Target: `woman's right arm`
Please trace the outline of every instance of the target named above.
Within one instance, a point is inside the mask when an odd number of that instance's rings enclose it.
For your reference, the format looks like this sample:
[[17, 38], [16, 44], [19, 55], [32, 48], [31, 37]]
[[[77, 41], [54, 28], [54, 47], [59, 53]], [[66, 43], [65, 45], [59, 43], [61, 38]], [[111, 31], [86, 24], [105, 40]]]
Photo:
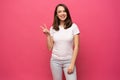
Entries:
[[51, 51], [53, 47], [54, 42], [52, 36], [51, 37], [49, 33], [47, 36], [47, 46], [49, 51]]
[[42, 28], [44, 34], [46, 35], [47, 39], [47, 44], [48, 50], [52, 50], [54, 42], [52, 36], [50, 35], [50, 31], [48, 30], [46, 25], [44, 24], [43, 26], [39, 26]]

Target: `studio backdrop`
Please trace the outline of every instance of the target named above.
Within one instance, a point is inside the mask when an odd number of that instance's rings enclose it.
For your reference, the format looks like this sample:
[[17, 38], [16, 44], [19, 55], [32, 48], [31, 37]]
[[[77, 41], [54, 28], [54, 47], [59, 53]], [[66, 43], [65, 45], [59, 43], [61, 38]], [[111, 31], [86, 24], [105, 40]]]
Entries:
[[120, 57], [120, 51], [119, 47], [120, 43], [120, 34], [119, 36], [120, 30], [120, 14], [119, 3], [120, 1], [114, 0], [0, 0], [0, 80], [52, 80], [52, 77], [50, 69], [50, 61], [51, 51], [48, 51], [46, 43], [46, 37], [43, 33], [40, 27], [40, 25], [46, 24], [49, 29], [52, 25], [53, 19], [55, 6], [60, 3], [63, 3], [67, 5], [70, 11], [70, 12], [73, 22], [77, 24], [80, 30], [80, 46], [78, 55], [76, 63], [77, 69], [77, 74], [78, 80], [120, 80], [120, 60], [119, 55]]

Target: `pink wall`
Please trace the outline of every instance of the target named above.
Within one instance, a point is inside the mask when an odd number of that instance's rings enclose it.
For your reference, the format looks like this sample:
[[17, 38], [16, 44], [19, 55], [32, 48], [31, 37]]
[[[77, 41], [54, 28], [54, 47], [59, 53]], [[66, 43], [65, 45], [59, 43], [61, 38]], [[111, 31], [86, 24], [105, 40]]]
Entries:
[[46, 38], [42, 32], [39, 26], [45, 23], [47, 24], [49, 28], [52, 23], [53, 18], [53, 14], [55, 6], [59, 3], [64, 3], [69, 7], [73, 21], [77, 23], [79, 26], [81, 32], [80, 37], [80, 51], [77, 60], [78, 76], [78, 80], [120, 80], [120, 58], [119, 60], [120, 52], [119, 48], [120, 42], [120, 38], [119, 34], [120, 26], [120, 14], [119, 3], [120, 1], [110, 0], [0, 0], [0, 55], [0, 80], [52, 80], [49, 63], [51, 52], [48, 51], [46, 45]]

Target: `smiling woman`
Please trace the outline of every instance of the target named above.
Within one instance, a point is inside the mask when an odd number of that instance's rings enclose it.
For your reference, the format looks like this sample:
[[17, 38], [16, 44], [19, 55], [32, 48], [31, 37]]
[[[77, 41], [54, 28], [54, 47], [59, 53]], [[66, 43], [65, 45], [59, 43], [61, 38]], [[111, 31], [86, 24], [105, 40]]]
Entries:
[[57, 14], [59, 15], [57, 15], [60, 20], [63, 21], [66, 19], [67, 15], [67, 14], [63, 6], [59, 6], [57, 10]]
[[[66, 5], [62, 4], [58, 4], [55, 9], [54, 16], [53, 24], [51, 28], [50, 27], [50, 31], [48, 30], [46, 25], [40, 27], [44, 30], [43, 31], [47, 37], [47, 45], [49, 50], [52, 50], [52, 54], [50, 64], [51, 62], [51, 69], [53, 77], [53, 80], [62, 80], [62, 69], [64, 72], [66, 80], [77, 80], [76, 72], [76, 68], [75, 64], [77, 55], [78, 54], [79, 44], [79, 34], [80, 32], [77, 25], [76, 24], [72, 22], [70, 14], [68, 9]], [[74, 49], [73, 47], [74, 45]]]
[[57, 5], [55, 9], [54, 16], [53, 27], [55, 30], [59, 30], [59, 27], [58, 27], [60, 24], [63, 25], [64, 28], [66, 29], [70, 27], [71, 27], [72, 23], [72, 20], [68, 9], [66, 5], [62, 4], [58, 4], [60, 5]]
[[[75, 38], [79, 26], [81, 32], [80, 35], [80, 50], [77, 56], [76, 64], [77, 76], [77, 80], [120, 80], [120, 42], [120, 4], [120, 0], [0, 0], [0, 11], [1, 9], [0, 18], [0, 80], [53, 80], [50, 69], [49, 61], [50, 55], [51, 57], [51, 64], [55, 63], [52, 62], [58, 62], [65, 61], [65, 59], [68, 59], [72, 52], [71, 46], [72, 42], [77, 43], [73, 41], [73, 34], [74, 36], [74, 40], [79, 40]], [[70, 11], [72, 20], [70, 18], [66, 8], [64, 6], [60, 5], [57, 9], [62, 6], [67, 14], [66, 18], [64, 22], [64, 27], [59, 23], [61, 22], [56, 11], [55, 16], [53, 14], [55, 6], [59, 3], [63, 3], [68, 6]], [[43, 24], [41, 23], [45, 23], [48, 25], [52, 25], [51, 28], [48, 26], [49, 30], [43, 26], [43, 30], [45, 33], [45, 35], [43, 34], [38, 25]], [[52, 56], [46, 49], [46, 41], [48, 44], [48, 49], [52, 51]], [[60, 74], [56, 69], [56, 65], [54, 69], [57, 73], [56, 75], [60, 77], [58, 80], [62, 78]], [[64, 64], [60, 63], [60, 71], [61, 71], [65, 68]], [[53, 25], [51, 24], [53, 18], [55, 22]], [[71, 60], [70, 63], [73, 63], [73, 58], [70, 57]], [[71, 23], [73, 19], [75, 23]], [[70, 28], [66, 28], [70, 26], [68, 25], [72, 26]], [[55, 29], [55, 24], [57, 25]], [[76, 49], [74, 45], [74, 50]], [[51, 70], [53, 66], [51, 65]], [[70, 68], [66, 67], [70, 70]], [[67, 79], [62, 79], [65, 80]]]

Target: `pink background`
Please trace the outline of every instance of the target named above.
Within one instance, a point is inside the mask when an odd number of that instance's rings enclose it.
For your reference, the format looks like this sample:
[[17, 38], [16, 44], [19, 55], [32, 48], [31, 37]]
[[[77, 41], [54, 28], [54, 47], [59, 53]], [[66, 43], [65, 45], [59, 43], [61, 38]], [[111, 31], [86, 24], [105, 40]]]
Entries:
[[50, 29], [51, 23], [52, 25], [54, 9], [57, 4], [61, 2], [66, 4], [70, 10], [71, 15], [74, 22], [78, 25], [81, 32], [80, 37], [80, 50], [77, 59], [77, 66], [78, 80], [120, 80], [120, 46], [119, 48], [120, 42], [120, 11], [119, 0], [0, 0], [0, 80], [52, 80], [52, 76], [50, 70], [49, 61], [51, 54], [52, 53], [47, 50], [46, 42], [46, 38], [39, 26], [43, 24], [46, 24]]

